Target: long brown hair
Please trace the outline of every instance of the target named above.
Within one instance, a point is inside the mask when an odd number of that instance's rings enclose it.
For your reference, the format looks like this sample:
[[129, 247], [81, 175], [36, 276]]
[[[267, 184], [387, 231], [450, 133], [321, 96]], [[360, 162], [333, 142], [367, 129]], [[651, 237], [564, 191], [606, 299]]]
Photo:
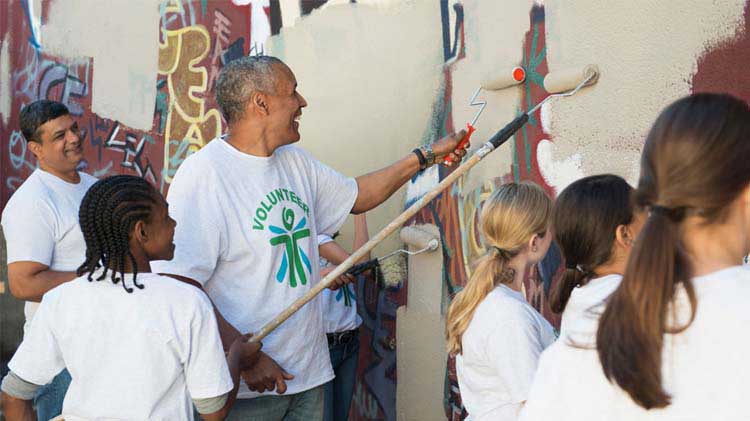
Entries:
[[[604, 373], [609, 380], [617, 383], [637, 404], [646, 409], [667, 407], [672, 398], [662, 386], [662, 348], [664, 335], [682, 332], [692, 323], [698, 302], [690, 279], [694, 276], [681, 234], [682, 220], [688, 215], [698, 216], [708, 224], [720, 223], [725, 217], [727, 208], [750, 182], [750, 109], [746, 103], [729, 95], [711, 94], [696, 94], [681, 99], [668, 106], [656, 120], [646, 140], [641, 162], [641, 172], [635, 200], [650, 208], [650, 214], [631, 252], [624, 277], [620, 286], [611, 297], [601, 318], [597, 334], [597, 349]], [[687, 323], [676, 326], [671, 304], [679, 289], [684, 289], [690, 302], [690, 317]]]
[[484, 243], [488, 252], [476, 262], [476, 266], [466, 286], [454, 298], [449, 308], [446, 319], [446, 333], [448, 352], [454, 355], [462, 352], [462, 337], [473, 317], [475, 310], [488, 294], [500, 283], [512, 283], [515, 274], [507, 265], [508, 261], [522, 251], [530, 239], [536, 234], [543, 236], [547, 229], [552, 207], [552, 201], [541, 188], [535, 184], [523, 182], [524, 183], [509, 183], [501, 186], [489, 197], [483, 206], [480, 219]]
[[593, 269], [606, 263], [611, 259], [618, 226], [630, 224], [633, 220], [635, 212], [633, 196], [634, 190], [622, 177], [609, 174], [603, 174], [588, 177], [575, 181], [563, 190], [555, 201], [552, 218], [555, 238], [567, 265], [562, 277], [555, 285], [550, 294], [550, 308], [557, 313], [562, 313], [574, 288], [585, 283], [588, 279], [596, 276]]

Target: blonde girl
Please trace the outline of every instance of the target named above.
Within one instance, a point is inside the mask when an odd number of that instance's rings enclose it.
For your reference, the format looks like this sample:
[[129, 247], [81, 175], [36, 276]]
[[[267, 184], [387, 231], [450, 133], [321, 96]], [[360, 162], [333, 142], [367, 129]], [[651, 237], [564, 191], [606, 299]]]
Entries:
[[463, 402], [472, 420], [515, 420], [526, 399], [540, 353], [555, 340], [553, 328], [525, 299], [522, 292], [522, 281], [528, 270], [542, 259], [548, 250], [552, 236], [548, 229], [552, 206], [551, 200], [538, 185], [530, 183], [509, 183], [498, 188], [484, 204], [481, 216], [481, 226], [486, 254], [480, 258], [466, 287], [454, 297], [447, 316], [446, 333], [449, 353], [456, 356], [457, 375]]

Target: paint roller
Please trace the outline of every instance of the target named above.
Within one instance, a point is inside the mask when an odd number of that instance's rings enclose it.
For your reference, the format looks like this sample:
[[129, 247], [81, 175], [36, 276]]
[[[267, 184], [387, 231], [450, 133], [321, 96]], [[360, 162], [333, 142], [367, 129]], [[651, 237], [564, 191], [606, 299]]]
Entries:
[[[251, 341], [259, 342], [307, 303], [312, 300], [322, 291], [334, 283], [336, 279], [347, 271], [389, 235], [404, 224], [439, 194], [459, 178], [465, 174], [487, 155], [507, 141], [513, 134], [526, 124], [530, 116], [545, 103], [553, 98], [568, 97], [574, 95], [582, 88], [597, 83], [599, 72], [596, 66], [591, 65], [581, 69], [566, 70], [556, 74], [549, 73], [545, 78], [545, 88], [551, 94], [527, 112], [517, 117], [500, 130], [494, 135], [470, 157], [423, 196], [416, 201], [361, 247], [354, 252], [304, 295], [266, 324], [251, 337]], [[549, 87], [546, 81], [550, 80]]]
[[[476, 122], [486, 106], [486, 100], [477, 101], [476, 99], [482, 89], [491, 90], [498, 90], [519, 84], [525, 81], [526, 73], [522, 67], [513, 67], [515, 68], [500, 73], [500, 76], [491, 77], [486, 74], [482, 76], [480, 86], [475, 92], [469, 102], [469, 106], [479, 106], [479, 109], [470, 123], [467, 123], [467, 130], [466, 134], [458, 144], [457, 149], [463, 148], [469, 143], [471, 136], [475, 130], [475, 126]], [[444, 160], [445, 165], [453, 162], [452, 157], [448, 156]]]
[[[379, 258], [375, 258], [353, 266], [345, 273], [355, 276], [360, 274], [365, 271], [379, 267], [383, 262], [392, 257], [401, 254], [409, 255], [410, 256], [437, 250], [439, 246], [439, 239], [434, 235], [414, 227], [408, 226], [400, 230], [400, 240], [415, 249], [417, 251], [411, 251], [404, 249], [399, 249]], [[390, 286], [398, 283], [400, 279], [393, 281], [386, 280], [386, 286]]]

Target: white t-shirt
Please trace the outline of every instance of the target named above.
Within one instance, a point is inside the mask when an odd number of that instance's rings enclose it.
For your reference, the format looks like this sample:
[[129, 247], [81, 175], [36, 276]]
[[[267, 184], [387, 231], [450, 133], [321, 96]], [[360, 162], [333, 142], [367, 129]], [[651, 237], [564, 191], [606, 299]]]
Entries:
[[613, 274], [592, 279], [583, 286], [574, 288], [570, 296], [562, 315], [560, 331], [560, 338], [565, 339], [569, 335], [577, 341], [584, 339], [577, 336], [581, 335], [587, 336], [591, 332], [595, 332], [598, 321], [601, 314], [604, 309], [605, 301], [619, 286], [622, 276], [618, 274]]
[[[32, 261], [47, 265], [52, 271], [75, 271], [84, 262], [86, 247], [79, 223], [78, 213], [81, 201], [91, 185], [98, 180], [94, 177], [79, 171], [80, 180], [78, 184], [69, 183], [41, 169], [36, 169], [11, 197], [2, 213], [2, 225], [7, 247], [7, 262]], [[26, 331], [35, 311], [39, 304], [34, 302], [26, 302], [24, 331]]]
[[[323, 314], [323, 323], [325, 332], [329, 333], [342, 332], [359, 328], [362, 320], [357, 311], [356, 297], [354, 288], [354, 284], [349, 283], [334, 291], [328, 289], [324, 289], [320, 296]], [[323, 234], [318, 236], [319, 246], [334, 240], [331, 237]], [[320, 269], [329, 265], [328, 261], [321, 257], [320, 260]]]
[[462, 354], [456, 355], [456, 369], [462, 401], [473, 421], [484, 420], [515, 420], [520, 407], [527, 397], [540, 353], [556, 339], [552, 326], [532, 307], [525, 301], [523, 294], [501, 284], [494, 289], [478, 306], [468, 327], [462, 337]]
[[[119, 283], [113, 284], [108, 275], [104, 280], [91, 282], [84, 276], [55, 288], [45, 295], [27, 334], [9, 364], [9, 368], [25, 381], [40, 385], [46, 384], [65, 367], [69, 370], [72, 380], [63, 404], [63, 412], [88, 419], [128, 419], [191, 420], [193, 416], [192, 399], [204, 399], [223, 395], [234, 387], [224, 355], [212, 306], [204, 293], [194, 287], [171, 278], [149, 273], [138, 274], [138, 281], [146, 287], [128, 294]], [[126, 283], [132, 286], [132, 274], [126, 274]]]
[[[174, 260], [167, 262], [153, 262], [154, 272], [181, 275], [201, 283], [223, 316], [242, 333], [255, 332], [311, 289], [319, 280], [317, 239], [318, 233], [334, 234], [349, 214], [357, 197], [357, 181], [345, 177], [314, 159], [301, 149], [291, 145], [278, 148], [271, 157], [258, 157], [240, 152], [222, 138], [216, 139], [184, 161], [176, 173], [168, 194], [171, 215], [177, 222], [175, 237], [176, 250]], [[288, 382], [287, 395], [315, 388], [333, 378], [320, 307], [320, 301], [316, 299], [307, 304], [263, 340], [263, 350], [296, 378]], [[260, 394], [247, 390], [243, 383], [239, 397], [254, 397]]]
[[[673, 335], [665, 335], [662, 353], [663, 388], [672, 396], [672, 404], [665, 408], [646, 411], [631, 400], [628, 394], [605, 379], [596, 350], [590, 347], [572, 347], [559, 340], [544, 352], [527, 402], [521, 416], [523, 420], [585, 421], [590, 420], [750, 420], [750, 407], [747, 403], [747, 387], [750, 376], [750, 366], [747, 362], [747, 351], [750, 347], [750, 337], [746, 333], [750, 320], [750, 270], [737, 266], [692, 279], [697, 298], [697, 310], [694, 321], [684, 332]], [[678, 321], [686, 320], [689, 314], [686, 295], [681, 288], [676, 306]]]

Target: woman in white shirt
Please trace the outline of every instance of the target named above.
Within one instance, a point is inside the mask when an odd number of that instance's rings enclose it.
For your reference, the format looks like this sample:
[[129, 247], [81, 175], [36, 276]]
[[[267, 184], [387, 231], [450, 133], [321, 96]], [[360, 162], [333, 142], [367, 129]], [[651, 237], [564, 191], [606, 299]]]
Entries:
[[606, 298], [619, 286], [631, 248], [645, 221], [646, 213], [634, 203], [634, 189], [621, 177], [609, 174], [588, 177], [575, 181], [563, 190], [555, 200], [552, 222], [556, 242], [566, 263], [562, 278], [555, 284], [550, 296], [550, 308], [557, 313], [562, 313], [560, 336], [563, 340], [570, 340], [568, 333], [583, 333], [596, 323], [601, 312]]
[[65, 367], [73, 379], [63, 402], [63, 418], [80, 420], [103, 419], [129, 419], [192, 420], [192, 403], [205, 420], [223, 420], [236, 398], [240, 370], [250, 368], [257, 358], [260, 344], [247, 342], [244, 336], [234, 341], [225, 357], [212, 307], [205, 294], [195, 287], [171, 278], [151, 273], [150, 261], [162, 259], [172, 259], [175, 247], [173, 241], [175, 222], [169, 215], [166, 202], [160, 193], [142, 178], [122, 175], [99, 180], [88, 190], [80, 205], [79, 218], [86, 246], [86, 260], [77, 271], [79, 277], [46, 293], [24, 340], [9, 363], [10, 372], [2, 381], [2, 399], [4, 415], [9, 421], [35, 419], [30, 401], [40, 386], [46, 384]]
[[640, 178], [636, 194], [637, 202], [650, 208], [649, 216], [633, 248], [620, 286], [610, 297], [598, 325], [595, 348], [553, 345], [540, 359], [539, 373], [547, 373], [544, 381], [535, 382], [522, 416], [523, 420], [750, 420], [747, 392], [750, 373], [746, 350], [750, 347], [750, 338], [745, 332], [750, 324], [750, 271], [740, 265], [750, 248], [750, 108], [746, 102], [727, 95], [696, 94], [678, 100], [663, 111], [651, 129], [644, 146]]
[[555, 340], [553, 328], [538, 312], [525, 301], [522, 291], [524, 274], [541, 260], [548, 250], [552, 236], [548, 228], [552, 205], [551, 201], [541, 188], [532, 183], [510, 183], [500, 186], [484, 203], [481, 216], [481, 227], [487, 254], [479, 259], [468, 283], [454, 298], [447, 313], [446, 332], [449, 353], [456, 356], [457, 375], [463, 404], [473, 420], [514, 420], [525, 400], [542, 350]]

